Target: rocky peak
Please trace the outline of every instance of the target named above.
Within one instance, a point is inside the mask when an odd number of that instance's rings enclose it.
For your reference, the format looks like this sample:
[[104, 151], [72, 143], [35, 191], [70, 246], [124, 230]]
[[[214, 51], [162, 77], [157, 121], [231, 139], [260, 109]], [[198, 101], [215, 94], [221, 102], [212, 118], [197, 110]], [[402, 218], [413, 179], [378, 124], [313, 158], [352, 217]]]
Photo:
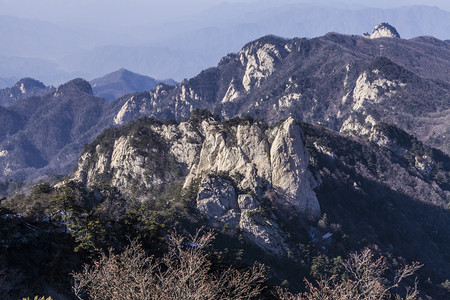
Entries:
[[374, 27], [373, 31], [370, 35], [366, 34], [363, 36], [373, 39], [386, 37], [391, 38], [400, 38], [400, 36], [396, 29], [394, 27], [387, 23], [381, 23]]
[[243, 67], [245, 67], [245, 73], [242, 80], [242, 85], [247, 93], [252, 87], [259, 87], [264, 79], [271, 75], [274, 72], [276, 64], [287, 55], [287, 51], [284, 47], [286, 43], [286, 40], [275, 36], [269, 35], [248, 44], [239, 52], [239, 59]]
[[53, 86], [47, 87], [41, 82], [37, 80], [30, 78], [24, 78], [20, 80], [14, 85], [10, 88], [2, 89], [0, 91], [0, 105], [6, 107], [12, 105], [16, 100], [23, 99], [34, 96], [38, 96], [53, 91]]
[[16, 83], [14, 87], [18, 88], [24, 94], [33, 89], [45, 89], [46, 87], [43, 83], [37, 80], [30, 78], [23, 78]]
[[[220, 123], [211, 114], [204, 111], [195, 111], [190, 119], [180, 123], [164, 123], [149, 119], [142, 119], [131, 122], [123, 127], [110, 130], [88, 147], [81, 157], [77, 169], [72, 178], [91, 186], [105, 180], [129, 196], [137, 199], [148, 200], [152, 197], [148, 190], [155, 191], [173, 187], [174, 181], [183, 185], [183, 190], [197, 190], [195, 200], [198, 211], [205, 216], [210, 226], [221, 228], [227, 223], [231, 231], [240, 230], [246, 238], [268, 252], [278, 255], [286, 255], [286, 248], [282, 231], [279, 226], [280, 220], [274, 213], [265, 209], [262, 204], [269, 202], [283, 210], [287, 210], [301, 218], [316, 218], [320, 216], [320, 208], [314, 189], [318, 185], [308, 169], [309, 158], [304, 141], [302, 130], [295, 120], [291, 118], [272, 128], [261, 122], [248, 119], [237, 118]], [[146, 191], [140, 194], [130, 194], [130, 191]]]
[[93, 95], [93, 91], [91, 86], [89, 82], [81, 78], [77, 78], [59, 86], [56, 92], [57, 94], [64, 93], [64, 94], [69, 93], [76, 92], [80, 92], [88, 94]]

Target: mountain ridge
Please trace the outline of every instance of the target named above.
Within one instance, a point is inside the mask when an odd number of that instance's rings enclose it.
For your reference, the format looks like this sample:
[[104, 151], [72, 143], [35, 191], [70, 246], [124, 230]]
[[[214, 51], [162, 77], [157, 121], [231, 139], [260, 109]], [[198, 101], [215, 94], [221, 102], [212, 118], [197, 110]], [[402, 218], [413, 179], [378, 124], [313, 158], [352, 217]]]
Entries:
[[7, 107], [12, 105], [17, 100], [26, 98], [34, 96], [39, 96], [54, 91], [54, 88], [51, 86], [47, 87], [41, 82], [37, 80], [30, 78], [23, 78], [18, 81], [10, 88], [0, 89], [0, 106]]
[[[446, 70], [450, 66], [447, 57], [450, 53], [450, 49], [447, 44], [433, 38], [425, 37], [409, 40], [398, 40], [384, 39], [368, 40], [361, 37], [330, 33], [322, 37], [311, 39], [286, 39], [273, 36], [268, 36], [249, 43], [237, 54], [231, 54], [223, 58], [216, 68], [208, 68], [190, 80], [181, 83], [163, 97], [156, 97], [153, 93], [134, 96], [132, 102], [134, 107], [145, 107], [140, 113], [159, 118], [172, 118], [181, 119], [187, 117], [193, 108], [208, 108], [226, 118], [248, 114], [271, 121], [292, 115], [299, 119], [314, 123], [320, 122], [335, 130], [339, 130], [351, 114], [369, 114], [365, 111], [370, 107], [378, 116], [371, 116], [380, 121], [385, 121], [397, 124], [404, 129], [411, 132], [417, 131], [423, 142], [431, 138], [418, 128], [407, 128], [404, 124], [406, 120], [414, 125], [413, 119], [423, 112], [429, 112], [421, 118], [421, 123], [433, 125], [427, 131], [437, 135], [450, 129], [442, 123], [436, 127], [433, 123], [433, 113], [448, 115], [448, 104], [450, 76]], [[450, 150], [448, 141], [441, 145], [429, 141], [434, 146], [439, 147], [448, 153]], [[383, 105], [389, 111], [385, 117], [376, 112]], [[123, 120], [129, 120], [135, 117], [126, 117], [126, 104], [120, 114]], [[380, 44], [384, 45], [385, 56], [378, 57]], [[163, 111], [157, 110], [160, 105], [170, 108]], [[422, 59], [412, 63], [411, 58], [418, 56]], [[432, 103], [423, 103], [423, 97], [430, 99]], [[397, 99], [394, 106], [389, 99]], [[403, 110], [402, 117], [396, 114]], [[423, 54], [424, 48], [429, 54]], [[312, 115], [312, 108], [317, 111]], [[421, 96], [415, 95], [413, 89]]]
[[[113, 101], [100, 104], [96, 109], [96, 121], [89, 119], [83, 109], [77, 110], [90, 121], [70, 139], [54, 136], [64, 142], [49, 143], [48, 147], [57, 143], [61, 154], [46, 157], [41, 163], [48, 162], [48, 166], [29, 169], [22, 154], [13, 155], [14, 151], [23, 152], [11, 148], [11, 141], [17, 138], [35, 141], [43, 153], [57, 153], [28, 135], [32, 128], [54, 126], [40, 122], [33, 124], [40, 115], [34, 115], [40, 103], [56, 101], [58, 93], [21, 100], [2, 112], [10, 122], [1, 133], [0, 150], [4, 150], [21, 162], [2, 175], [3, 180], [31, 180], [50, 173], [67, 174], [75, 165], [84, 143], [93, 141], [97, 135], [107, 128], [122, 125], [141, 117], [184, 120], [195, 108], [207, 108], [224, 119], [248, 115], [267, 120], [270, 124], [289, 117], [314, 124], [319, 123], [336, 131], [368, 138], [375, 127], [382, 122], [394, 124], [430, 146], [438, 148], [449, 154], [450, 146], [448, 137], [450, 113], [448, 98], [450, 93], [450, 76], [447, 71], [450, 66], [450, 44], [431, 37], [423, 37], [410, 40], [383, 38], [371, 40], [362, 37], [330, 33], [324, 36], [312, 39], [301, 38], [291, 39], [282, 38], [271, 35], [246, 44], [239, 53], [226, 55], [215, 67], [204, 70], [198, 75], [175, 86], [160, 84], [153, 90], [121, 97]], [[67, 96], [73, 99], [80, 97], [95, 102], [89, 83], [80, 80], [81, 90], [74, 85]], [[3, 168], [8, 165], [8, 154], [0, 158]], [[379, 57], [379, 47], [383, 43], [386, 55]], [[53, 114], [51, 104], [43, 115]], [[16, 131], [23, 127], [30, 128], [22, 132]], [[74, 105], [69, 101], [62, 101], [67, 105]], [[62, 168], [61, 161], [65, 162]]]

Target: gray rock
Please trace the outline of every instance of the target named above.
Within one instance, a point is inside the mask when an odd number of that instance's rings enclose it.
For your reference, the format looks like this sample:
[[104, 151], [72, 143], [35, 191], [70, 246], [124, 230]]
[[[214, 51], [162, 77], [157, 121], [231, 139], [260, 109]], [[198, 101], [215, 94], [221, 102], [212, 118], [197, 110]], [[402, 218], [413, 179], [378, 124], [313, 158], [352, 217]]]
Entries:
[[239, 208], [243, 210], [246, 209], [255, 209], [260, 206], [260, 204], [252, 195], [246, 194], [240, 194], [238, 198], [238, 202]]
[[209, 218], [213, 219], [218, 218], [226, 214], [229, 210], [238, 208], [236, 192], [231, 182], [218, 176], [207, 176], [202, 179], [197, 198], [197, 208]]

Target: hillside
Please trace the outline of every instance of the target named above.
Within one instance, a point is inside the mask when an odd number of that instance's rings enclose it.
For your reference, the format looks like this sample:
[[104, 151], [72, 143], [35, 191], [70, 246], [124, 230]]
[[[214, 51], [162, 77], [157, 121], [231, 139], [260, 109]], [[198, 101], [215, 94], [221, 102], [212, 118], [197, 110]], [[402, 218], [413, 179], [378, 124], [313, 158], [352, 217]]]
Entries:
[[[430, 295], [438, 299], [446, 293], [439, 285], [450, 277], [449, 252], [450, 158], [440, 151], [426, 146], [412, 136], [392, 125], [382, 123], [374, 127], [369, 140], [349, 136], [290, 118], [272, 125], [247, 117], [221, 121], [209, 112], [196, 110], [189, 119], [179, 122], [142, 118], [120, 127], [106, 130], [85, 148], [73, 173], [65, 180], [54, 187], [48, 184], [36, 185], [29, 196], [19, 195], [2, 202], [11, 211], [8, 218], [34, 226], [31, 231], [10, 223], [9, 231], [19, 231], [23, 239], [4, 234], [6, 245], [22, 253], [42, 235], [52, 235], [61, 250], [56, 256], [49, 250], [38, 255], [54, 263], [64, 254], [64, 268], [55, 267], [51, 273], [36, 271], [27, 264], [26, 276], [33, 278], [36, 286], [41, 282], [50, 283], [58, 275], [56, 282], [68, 277], [68, 270], [79, 267], [76, 260], [112, 246], [122, 247], [135, 237], [139, 237], [148, 253], [159, 255], [165, 246], [165, 234], [173, 228], [189, 232], [206, 225], [218, 234], [210, 253], [214, 268], [221, 268], [230, 263], [244, 266], [258, 260], [270, 268], [270, 284], [283, 284], [293, 290], [302, 289], [301, 277], [317, 280], [324, 274], [340, 275], [339, 262], [350, 252], [370, 247], [376, 254], [385, 256], [390, 268], [399, 264], [403, 259], [407, 262], [419, 261], [424, 265], [419, 274], [419, 287], [422, 296]], [[13, 251], [4, 254], [8, 261], [17, 261], [16, 267], [25, 267], [24, 262], [12, 255]], [[71, 212], [65, 217], [59, 217], [62, 211]], [[20, 213], [20, 219], [15, 220], [12, 213]]]
[[7, 107], [13, 105], [17, 100], [26, 98], [34, 96], [38, 96], [46, 94], [54, 91], [54, 87], [46, 87], [42, 82], [35, 80], [31, 78], [23, 78], [15, 83], [15, 85], [9, 88], [1, 89], [0, 92], [0, 106]]
[[[422, 261], [448, 277], [448, 260], [445, 238], [450, 215], [444, 209], [450, 206], [450, 158], [441, 152], [425, 146], [416, 139], [392, 125], [382, 124], [376, 126], [371, 136], [372, 142], [350, 138], [317, 126], [297, 122], [291, 118], [272, 127], [250, 118], [219, 122], [207, 113], [201, 112], [182, 123], [164, 123], [151, 119], [140, 119], [120, 128], [107, 130], [85, 149], [71, 178], [91, 188], [104, 184], [116, 187], [126, 197], [152, 203], [177, 200], [173, 191], [193, 189], [196, 207], [210, 226], [220, 229], [227, 224], [232, 235], [237, 227], [244, 237], [270, 254], [282, 256], [295, 251], [288, 242], [289, 232], [283, 232], [286, 220], [318, 220], [323, 213], [332, 219], [327, 221], [339, 223], [355, 243], [375, 243], [389, 251]], [[384, 226], [392, 226], [391, 218], [400, 214], [397, 230], [387, 231]], [[428, 251], [427, 243], [438, 243], [439, 247]], [[364, 214], [361, 225], [355, 214]], [[426, 233], [431, 228], [437, 231], [430, 237]], [[428, 213], [437, 216], [433, 221], [427, 217]], [[252, 225], [248, 218], [253, 218], [258, 225]], [[403, 230], [412, 230], [407, 235]], [[420, 226], [424, 219], [428, 221]]]
[[1, 176], [18, 182], [25, 181], [52, 174], [60, 174], [69, 173], [73, 168], [73, 162], [77, 159], [78, 153], [82, 151], [84, 144], [92, 140], [110, 124], [102, 127], [101, 118], [107, 116], [108, 112], [107, 102], [103, 99], [94, 97], [89, 83], [81, 79], [76, 79], [59, 87], [51, 93], [17, 100], [10, 106], [6, 108], [1, 108], [4, 126], [0, 127], [0, 146], [3, 155], [0, 159]]

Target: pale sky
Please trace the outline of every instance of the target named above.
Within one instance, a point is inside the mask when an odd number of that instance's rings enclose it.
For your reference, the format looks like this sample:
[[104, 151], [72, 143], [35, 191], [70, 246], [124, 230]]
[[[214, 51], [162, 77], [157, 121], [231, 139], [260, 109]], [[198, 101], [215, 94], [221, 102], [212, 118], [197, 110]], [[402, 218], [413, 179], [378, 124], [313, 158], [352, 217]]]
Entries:
[[[231, 0], [26, 0], [0, 0], [0, 15], [5, 15], [49, 22], [57, 25], [31, 21], [6, 21], [0, 31], [4, 45], [0, 47], [0, 57], [4, 59], [0, 67], [0, 77], [7, 78], [14, 77], [20, 78], [30, 76], [52, 84], [58, 84], [75, 77], [82, 77], [91, 79], [122, 68], [157, 78], [174, 78], [178, 80], [196, 75], [201, 69], [214, 65], [227, 53], [238, 51], [247, 42], [269, 33], [287, 37], [308, 36], [301, 25], [283, 27], [283, 22], [277, 25], [278, 20], [272, 19], [267, 28], [261, 25], [270, 15], [273, 10], [281, 15], [286, 4], [299, 3], [308, 3], [333, 9], [354, 10], [370, 7], [386, 9], [420, 4], [430, 6], [436, 6], [444, 10], [450, 11], [450, 0]], [[384, 20], [376, 21], [372, 24], [366, 24], [364, 28], [352, 29], [339, 27], [340, 33], [357, 34], [371, 30], [376, 23]], [[428, 35], [429, 27], [433, 20], [427, 20], [420, 34]], [[319, 28], [314, 37], [332, 30], [332, 28]], [[22, 58], [36, 58], [41, 60], [23, 62]], [[408, 35], [418, 36], [413, 27]], [[8, 58], [14, 56], [21, 63], [16, 63]], [[442, 39], [448, 37], [439, 33]], [[295, 15], [290, 17], [295, 20]]]
[[339, 2], [350, 3], [372, 7], [388, 8], [397, 6], [419, 4], [434, 6], [450, 11], [450, 0], [380, 0], [376, 1], [364, 0], [318, 0], [314, 1], [308, 0], [195, 0], [188, 1], [184, 0], [67, 0], [0, 0], [0, 15], [9, 15], [26, 18], [43, 20], [59, 24], [94, 26], [104, 29], [125, 26], [133, 26], [145, 24], [160, 24], [186, 18], [223, 2], [257, 4], [266, 6], [279, 5], [283, 3], [304, 2], [321, 3], [325, 5], [335, 5]]

